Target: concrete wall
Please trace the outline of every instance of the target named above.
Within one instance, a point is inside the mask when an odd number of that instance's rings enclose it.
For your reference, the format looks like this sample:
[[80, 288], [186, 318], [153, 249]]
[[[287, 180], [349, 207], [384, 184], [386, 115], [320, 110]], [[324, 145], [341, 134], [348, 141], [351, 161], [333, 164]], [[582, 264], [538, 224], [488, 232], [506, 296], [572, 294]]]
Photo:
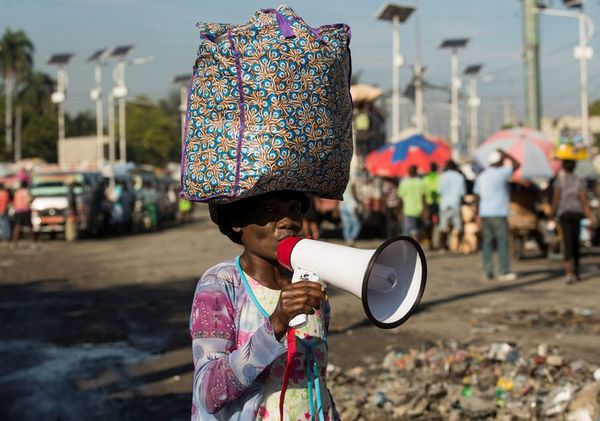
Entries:
[[[97, 153], [97, 138], [94, 134], [93, 136], [75, 137], [66, 138], [66, 139], [58, 144], [58, 162], [60, 167], [63, 168], [85, 166], [96, 166], [98, 158]], [[106, 144], [108, 140], [105, 137], [103, 144]]]

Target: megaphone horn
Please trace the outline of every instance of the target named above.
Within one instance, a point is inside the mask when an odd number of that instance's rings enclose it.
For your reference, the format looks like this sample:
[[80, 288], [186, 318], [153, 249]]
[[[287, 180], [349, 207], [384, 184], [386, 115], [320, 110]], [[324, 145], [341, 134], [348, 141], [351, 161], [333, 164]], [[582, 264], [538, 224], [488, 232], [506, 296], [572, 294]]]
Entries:
[[[299, 273], [315, 274], [318, 279], [351, 293], [362, 301], [364, 310], [369, 319], [378, 327], [388, 329], [396, 327], [405, 322], [416, 311], [426, 286], [427, 270], [425, 255], [419, 243], [410, 237], [400, 236], [386, 241], [376, 249], [364, 250], [298, 237], [287, 237], [279, 242], [277, 253], [279, 263], [294, 272], [293, 282], [299, 280]], [[307, 319], [303, 314], [304, 318], [294, 319], [290, 326], [296, 326]]]

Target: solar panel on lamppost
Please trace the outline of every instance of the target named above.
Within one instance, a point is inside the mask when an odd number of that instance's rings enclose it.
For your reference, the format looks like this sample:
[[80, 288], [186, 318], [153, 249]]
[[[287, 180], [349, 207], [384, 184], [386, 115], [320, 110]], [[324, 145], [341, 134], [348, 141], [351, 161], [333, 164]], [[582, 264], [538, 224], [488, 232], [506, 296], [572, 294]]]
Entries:
[[103, 108], [102, 99], [102, 66], [106, 58], [108, 51], [107, 47], [95, 51], [87, 60], [89, 62], [94, 64], [95, 84], [95, 88], [91, 90], [90, 95], [91, 99], [96, 102], [97, 154], [97, 165], [100, 170], [104, 160]]
[[459, 118], [458, 97], [458, 91], [461, 85], [461, 81], [458, 75], [458, 49], [465, 47], [469, 40], [468, 38], [455, 38], [443, 40], [439, 47], [443, 49], [451, 49], [452, 54], [451, 69], [451, 105], [450, 128], [450, 138], [452, 149], [453, 158], [457, 161], [459, 153], [458, 149], [459, 137], [459, 128], [460, 122]]
[[173, 83], [180, 86], [180, 106], [179, 106], [181, 125], [181, 137], [183, 141], [185, 134], [185, 129], [187, 106], [187, 99], [189, 84], [191, 80], [191, 75], [187, 74], [177, 76], [173, 79]]
[[481, 101], [477, 94], [477, 77], [482, 67], [482, 64], [475, 64], [467, 67], [464, 71], [464, 75], [469, 77], [470, 80], [468, 104], [470, 112], [469, 123], [470, 121], [469, 140], [469, 152], [471, 156], [473, 156], [478, 145], [478, 109], [481, 104]]
[[61, 156], [60, 153], [63, 149], [63, 144], [65, 137], [65, 112], [64, 103], [66, 99], [66, 88], [68, 84], [67, 74], [65, 68], [69, 63], [74, 55], [73, 53], [59, 53], [51, 56], [46, 64], [58, 66], [57, 81], [57, 89], [51, 96], [51, 101], [58, 105], [58, 134], [59, 164]]
[[134, 47], [131, 45], [126, 45], [113, 48], [110, 54], [110, 57], [116, 59], [118, 61], [113, 73], [113, 79], [117, 85], [113, 88], [112, 93], [113, 97], [119, 99], [119, 161], [123, 164], [127, 163], [126, 152], [126, 133], [125, 126], [126, 122], [125, 109], [125, 100], [128, 92], [125, 83], [125, 76], [126, 58], [129, 53]]
[[392, 77], [393, 81], [392, 88], [392, 139], [397, 141], [400, 131], [400, 97], [401, 93], [400, 82], [400, 68], [403, 64], [403, 58], [400, 52], [400, 24], [407, 20], [414, 10], [414, 8], [409, 6], [404, 6], [396, 4], [385, 3], [376, 14], [377, 20], [392, 21], [392, 37], [393, 35], [392, 46]]

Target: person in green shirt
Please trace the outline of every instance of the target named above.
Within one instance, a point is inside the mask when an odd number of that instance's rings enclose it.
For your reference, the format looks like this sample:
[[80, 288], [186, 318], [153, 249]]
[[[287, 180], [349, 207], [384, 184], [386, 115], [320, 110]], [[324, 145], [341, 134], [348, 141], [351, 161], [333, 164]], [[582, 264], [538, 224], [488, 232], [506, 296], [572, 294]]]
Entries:
[[425, 223], [425, 237], [429, 245], [430, 249], [434, 250], [434, 242], [433, 240], [434, 232], [439, 220], [439, 180], [438, 165], [435, 163], [431, 163], [430, 167], [430, 171], [423, 179], [425, 187], [425, 199], [428, 210], [428, 217]]
[[398, 195], [402, 202], [403, 216], [403, 233], [412, 237], [418, 239], [423, 219], [427, 219], [428, 211], [425, 196], [425, 186], [423, 180], [418, 177], [416, 165], [409, 168], [409, 176], [402, 180], [398, 188]]

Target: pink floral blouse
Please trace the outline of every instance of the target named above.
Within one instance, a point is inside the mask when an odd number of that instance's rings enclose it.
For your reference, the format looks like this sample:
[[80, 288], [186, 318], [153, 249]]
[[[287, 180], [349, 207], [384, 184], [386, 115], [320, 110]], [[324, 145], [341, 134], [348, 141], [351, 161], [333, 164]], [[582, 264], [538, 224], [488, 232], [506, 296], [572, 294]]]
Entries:
[[[198, 283], [194, 297], [190, 320], [194, 369], [192, 405], [192, 421], [223, 420], [280, 420], [279, 404], [287, 356], [287, 345], [285, 336], [280, 342], [276, 339], [268, 316], [274, 310], [279, 298], [280, 291], [267, 288], [240, 271], [234, 259], [219, 264], [207, 270]], [[330, 311], [329, 304], [325, 303], [314, 315], [309, 316], [307, 325], [296, 331], [296, 352], [289, 370], [290, 375], [284, 402], [283, 420], [340, 420], [326, 384], [327, 344], [325, 340], [329, 322]]]

